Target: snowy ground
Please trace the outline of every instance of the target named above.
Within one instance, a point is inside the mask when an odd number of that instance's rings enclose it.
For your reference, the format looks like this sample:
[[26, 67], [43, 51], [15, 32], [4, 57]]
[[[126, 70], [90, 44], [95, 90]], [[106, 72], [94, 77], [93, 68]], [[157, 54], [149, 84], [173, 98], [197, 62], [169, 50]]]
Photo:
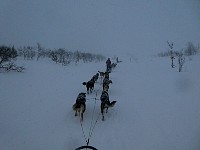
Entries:
[[34, 61], [19, 61], [18, 64], [23, 64], [26, 69], [23, 73], [10, 72], [8, 73], [0, 73], [0, 150], [73, 150], [82, 145], [86, 145], [84, 134], [88, 139], [91, 126], [92, 128], [97, 120], [97, 122], [90, 139], [90, 144], [100, 150], [200, 150], [200, 83], [200, 60], [198, 55], [190, 61], [188, 59], [184, 65], [183, 72], [179, 73], [177, 68], [171, 69], [169, 58], [148, 57], [133, 59], [131, 61], [127, 58], [114, 69], [110, 76], [113, 83], [110, 87], [109, 95], [111, 100], [117, 100], [115, 107], [110, 109], [103, 122], [99, 116], [100, 112], [100, 101], [92, 98], [99, 98], [102, 90], [100, 79], [95, 85], [95, 93], [88, 95], [87, 108], [84, 115], [83, 132], [79, 119], [74, 117], [74, 113], [72, 107], [79, 92], [85, 92], [86, 88], [82, 84], [83, 81], [88, 81], [98, 70], [105, 71], [105, 63], [91, 63], [63, 66], [58, 65], [46, 60]]

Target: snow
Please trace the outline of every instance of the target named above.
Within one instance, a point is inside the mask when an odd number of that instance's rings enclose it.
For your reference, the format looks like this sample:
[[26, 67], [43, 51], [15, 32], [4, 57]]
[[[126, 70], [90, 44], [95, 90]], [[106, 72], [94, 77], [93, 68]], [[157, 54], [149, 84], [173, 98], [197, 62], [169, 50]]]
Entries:
[[[192, 60], [187, 59], [183, 67], [183, 71], [179, 73], [177, 67], [172, 69], [170, 65], [170, 59], [150, 56], [137, 58], [131, 61], [128, 56], [118, 56], [122, 61], [117, 66], [110, 75], [110, 79], [114, 82], [110, 85], [109, 95], [111, 100], [117, 100], [116, 105], [105, 114], [105, 121], [101, 121], [99, 98], [102, 90], [100, 78], [95, 85], [95, 92], [91, 94], [87, 95], [87, 108], [84, 114], [84, 120], [82, 124], [83, 130], [82, 130], [79, 118], [74, 116], [74, 112], [72, 107], [79, 92], [85, 92], [86, 88], [81, 83], [87, 81], [98, 71], [105, 71], [105, 62], [95, 63], [81, 63], [64, 66], [59, 65], [47, 60], [34, 61], [28, 61], [18, 60], [17, 64], [22, 64], [27, 69], [22, 73], [12, 72], [4, 73], [0, 73], [0, 150], [72, 150], [86, 144], [84, 134], [87, 140], [92, 127], [94, 127], [89, 144], [100, 150], [128, 150], [132, 149], [139, 150], [200, 150], [200, 116], [200, 95], [199, 91], [200, 87], [199, 71], [200, 61], [199, 56], [192, 57]], [[97, 98], [96, 102], [94, 98]]]

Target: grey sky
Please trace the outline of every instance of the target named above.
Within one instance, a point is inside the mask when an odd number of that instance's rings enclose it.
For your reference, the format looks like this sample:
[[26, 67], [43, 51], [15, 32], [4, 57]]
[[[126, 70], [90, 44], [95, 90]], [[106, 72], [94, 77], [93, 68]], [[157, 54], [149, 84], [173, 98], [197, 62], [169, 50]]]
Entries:
[[28, 45], [34, 46], [38, 42], [46, 48], [67, 48], [70, 50], [78, 50], [99, 53], [109, 51], [106, 53], [114, 53], [123, 52], [141, 54], [152, 54], [163, 51], [167, 49], [166, 40], [173, 41], [177, 50], [184, 48], [186, 43], [190, 41], [195, 44], [199, 44], [200, 34], [200, 0], [0, 0], [1, 5], [0, 6], [0, 44], [13, 44], [18, 47]]

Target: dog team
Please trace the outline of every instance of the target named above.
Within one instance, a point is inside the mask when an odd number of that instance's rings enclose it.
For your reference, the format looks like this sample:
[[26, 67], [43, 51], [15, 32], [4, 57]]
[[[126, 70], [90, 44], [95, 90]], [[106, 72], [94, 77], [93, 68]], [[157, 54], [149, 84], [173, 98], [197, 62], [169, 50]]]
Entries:
[[[104, 72], [99, 71], [93, 76], [92, 76], [91, 80], [82, 83], [85, 87], [86, 85], [87, 94], [91, 94], [93, 92], [95, 83], [96, 83], [99, 78], [103, 79], [103, 83], [101, 97], [100, 95], [101, 104], [100, 108], [102, 116], [102, 121], [104, 121], [104, 112], [108, 113], [108, 108], [111, 107], [113, 107], [117, 101], [114, 101], [110, 102], [109, 97], [108, 91], [109, 89], [109, 84], [113, 83], [109, 78], [109, 74], [110, 74], [112, 69], [116, 67], [117, 64], [115, 63], [111, 63], [110, 58], [108, 58], [106, 62], [106, 71]], [[77, 116], [77, 114], [80, 118], [80, 121], [83, 121], [83, 115], [86, 109], [86, 93], [82, 92], [78, 94], [75, 104], [73, 105], [73, 109], [75, 112], [75, 116]]]

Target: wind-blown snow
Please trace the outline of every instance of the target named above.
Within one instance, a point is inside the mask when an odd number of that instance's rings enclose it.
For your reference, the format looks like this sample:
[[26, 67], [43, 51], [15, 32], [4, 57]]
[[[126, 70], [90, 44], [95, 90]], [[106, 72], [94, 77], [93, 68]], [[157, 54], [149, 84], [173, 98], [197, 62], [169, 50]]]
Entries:
[[[172, 69], [170, 65], [170, 59], [154, 57], [148, 58], [140, 58], [129, 60], [129, 57], [123, 59], [113, 71], [110, 75], [110, 79], [114, 82], [110, 86], [109, 96], [111, 100], [117, 100], [115, 107], [109, 109], [108, 114], [105, 115], [104, 123], [99, 116], [100, 112], [100, 101], [92, 98], [99, 98], [101, 93], [101, 79], [95, 85], [95, 93], [87, 95], [87, 108], [84, 115], [83, 128], [86, 138], [89, 136], [90, 128], [97, 122], [90, 139], [90, 144], [100, 150], [128, 150], [132, 149], [139, 150], [200, 150], [200, 116], [200, 95], [199, 91], [200, 87], [200, 73], [199, 69], [200, 64], [199, 57], [195, 56], [190, 62], [188, 59], [184, 65], [183, 72], [179, 73], [177, 68]], [[86, 88], [82, 84], [83, 81], [88, 81], [98, 70], [105, 71], [105, 62], [99, 63], [86, 63], [72, 64], [68, 66], [61, 66], [45, 60], [35, 61], [28, 61], [18, 60], [18, 64], [23, 64], [27, 69], [22, 73], [11, 72], [7, 73], [0, 73], [0, 150], [73, 150], [82, 145], [86, 145], [79, 118], [74, 116], [72, 107], [79, 92], [85, 92]]]

